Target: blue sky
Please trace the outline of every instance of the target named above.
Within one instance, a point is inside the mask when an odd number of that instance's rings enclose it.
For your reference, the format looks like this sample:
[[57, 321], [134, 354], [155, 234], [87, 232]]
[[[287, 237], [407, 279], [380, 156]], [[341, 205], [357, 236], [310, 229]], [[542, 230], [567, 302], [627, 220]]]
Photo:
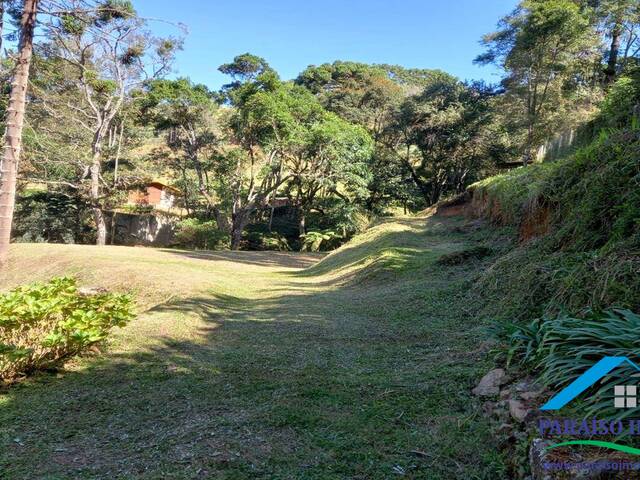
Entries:
[[[191, 77], [195, 81], [216, 89], [229, 80], [217, 71], [218, 66], [229, 61], [237, 54], [248, 52], [264, 57], [285, 79], [293, 78], [308, 65], [341, 60], [395, 64], [416, 68], [439, 68], [464, 79], [481, 79], [496, 83], [499, 78], [496, 68], [472, 65], [472, 61], [482, 49], [478, 42], [483, 34], [493, 30], [499, 18], [514, 8], [517, 0], [326, 0], [320, 1], [288, 0], [180, 0], [134, 0], [134, 4], [141, 15], [185, 24], [188, 28], [184, 51], [179, 54], [176, 67], [178, 75]], [[155, 22], [153, 30], [164, 33], [175, 32], [174, 28]]]

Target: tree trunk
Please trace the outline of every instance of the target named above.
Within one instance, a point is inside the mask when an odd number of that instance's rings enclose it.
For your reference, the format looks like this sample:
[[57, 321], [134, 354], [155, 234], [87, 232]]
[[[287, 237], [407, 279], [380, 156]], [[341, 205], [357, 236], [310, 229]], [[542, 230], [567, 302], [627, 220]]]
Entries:
[[232, 230], [231, 235], [231, 250], [239, 250], [241, 244], [243, 229], [234, 227]]
[[2, 35], [3, 35], [4, 14], [4, 0], [0, 0], [0, 59], [4, 58], [3, 57], [2, 48], [3, 43], [3, 39]]
[[526, 166], [534, 160], [533, 156], [533, 152], [534, 146], [533, 147], [534, 135], [534, 125], [531, 119], [529, 121], [527, 137], [523, 159], [523, 166]]
[[429, 202], [430, 196], [430, 189], [428, 184], [421, 179], [415, 168], [411, 165], [409, 161], [406, 161], [406, 164], [410, 173], [412, 179], [415, 185], [417, 186], [426, 202]]
[[622, 31], [622, 26], [620, 22], [616, 22], [612, 30], [611, 35], [612, 40], [611, 43], [607, 67], [605, 70], [605, 84], [609, 85], [615, 81], [618, 58]]
[[249, 217], [249, 211], [245, 210], [239, 210], [238, 212], [232, 215], [231, 224], [229, 229], [231, 244], [231, 250], [239, 250], [241, 244], [243, 231], [246, 226], [248, 222], [247, 220]]
[[6, 116], [6, 126], [2, 159], [0, 163], [0, 266], [6, 264], [8, 257], [8, 250], [15, 203], [16, 183], [22, 143], [22, 131], [24, 122], [26, 98], [33, 47], [33, 40], [38, 4], [38, 0], [24, 0], [24, 6], [20, 29], [19, 52], [11, 87], [11, 91]]
[[306, 215], [304, 209], [300, 209], [299, 216], [299, 235], [302, 236], [306, 234]]
[[92, 162], [90, 169], [91, 185], [90, 194], [93, 214], [96, 227], [96, 245], [106, 245], [106, 239], [107, 233], [105, 217], [100, 201], [100, 185], [101, 163], [101, 145], [99, 139], [94, 145], [94, 150]]

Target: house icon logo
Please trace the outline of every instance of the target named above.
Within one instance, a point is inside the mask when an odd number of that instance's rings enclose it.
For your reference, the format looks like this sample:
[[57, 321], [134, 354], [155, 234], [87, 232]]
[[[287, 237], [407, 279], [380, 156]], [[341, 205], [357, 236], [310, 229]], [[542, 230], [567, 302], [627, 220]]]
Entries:
[[[630, 365], [640, 373], [640, 367], [626, 357], [604, 357], [595, 364], [541, 407], [541, 410], [547, 411], [560, 409], [569, 403], [598, 381], [623, 364]], [[637, 385], [618, 385], [614, 386], [614, 408], [636, 408], [638, 391]]]

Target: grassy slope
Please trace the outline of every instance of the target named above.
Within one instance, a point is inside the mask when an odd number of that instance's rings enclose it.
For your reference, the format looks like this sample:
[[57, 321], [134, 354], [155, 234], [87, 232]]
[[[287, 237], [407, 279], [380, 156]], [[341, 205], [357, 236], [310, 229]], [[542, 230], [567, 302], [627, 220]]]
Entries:
[[502, 477], [501, 461], [486, 424], [468, 392], [488, 366], [481, 327], [465, 302], [468, 286], [484, 266], [480, 262], [447, 268], [436, 263], [438, 257], [482, 240], [461, 227], [461, 220], [432, 218], [395, 220], [375, 227], [309, 269], [300, 268], [314, 262], [312, 256], [252, 252], [196, 254], [145, 249], [42, 245], [15, 245], [12, 267], [0, 277], [3, 286], [66, 272], [76, 272], [88, 283], [135, 290], [143, 307], [152, 307], [115, 336], [108, 353], [79, 360], [56, 375], [44, 374], [0, 393], [0, 478], [243, 478], [298, 479], [391, 478], [404, 473], [406, 478], [493, 479]]

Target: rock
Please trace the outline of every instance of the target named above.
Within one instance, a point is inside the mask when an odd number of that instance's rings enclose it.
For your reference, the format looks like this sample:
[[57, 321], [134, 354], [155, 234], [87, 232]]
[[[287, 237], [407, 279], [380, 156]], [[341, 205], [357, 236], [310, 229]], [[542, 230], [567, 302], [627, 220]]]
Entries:
[[540, 390], [540, 386], [536, 384], [535, 379], [528, 378], [518, 382], [514, 387], [515, 392], [531, 392]]
[[492, 370], [482, 377], [477, 387], [472, 390], [472, 393], [477, 396], [493, 396], [498, 395], [500, 386], [506, 382], [506, 377], [504, 369], [495, 369]]
[[522, 423], [528, 415], [529, 411], [526, 407], [520, 400], [508, 400], [509, 412], [512, 418]]
[[509, 398], [511, 393], [510, 389], [505, 389], [501, 391], [500, 392], [500, 399], [505, 400]]
[[496, 430], [499, 433], [506, 433], [510, 432], [513, 428], [513, 426], [511, 424], [507, 423], [501, 423]]
[[541, 392], [537, 391], [529, 391], [527, 392], [523, 392], [519, 395], [523, 400], [528, 401], [532, 400], [540, 396]]

